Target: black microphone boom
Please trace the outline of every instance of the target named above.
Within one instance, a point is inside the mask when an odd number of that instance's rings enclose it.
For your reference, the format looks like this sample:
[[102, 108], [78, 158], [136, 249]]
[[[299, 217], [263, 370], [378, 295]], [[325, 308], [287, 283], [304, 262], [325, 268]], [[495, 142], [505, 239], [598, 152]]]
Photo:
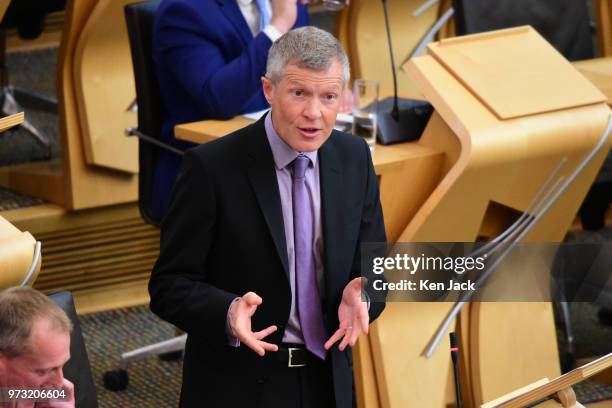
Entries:
[[380, 102], [379, 107], [378, 118], [379, 142], [384, 145], [415, 140], [419, 139], [433, 111], [432, 106], [427, 102], [402, 98], [398, 98], [397, 85], [397, 80], [388, 13], [386, 0], [382, 0], [385, 20], [385, 24], [390, 55], [394, 90], [394, 96], [391, 98], [386, 98]]

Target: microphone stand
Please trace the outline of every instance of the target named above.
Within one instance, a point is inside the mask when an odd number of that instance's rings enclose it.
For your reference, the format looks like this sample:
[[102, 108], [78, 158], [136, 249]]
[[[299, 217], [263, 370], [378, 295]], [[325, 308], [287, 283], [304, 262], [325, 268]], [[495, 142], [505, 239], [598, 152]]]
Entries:
[[392, 98], [386, 98], [380, 102], [380, 106], [378, 116], [379, 140], [382, 145], [390, 144], [408, 141], [418, 140], [422, 133], [433, 110], [430, 104], [426, 102], [406, 99], [402, 98], [398, 98], [397, 83], [397, 78], [390, 28], [387, 4], [387, 0], [382, 0], [385, 20], [385, 25], [390, 55], [392, 72], [394, 94]]

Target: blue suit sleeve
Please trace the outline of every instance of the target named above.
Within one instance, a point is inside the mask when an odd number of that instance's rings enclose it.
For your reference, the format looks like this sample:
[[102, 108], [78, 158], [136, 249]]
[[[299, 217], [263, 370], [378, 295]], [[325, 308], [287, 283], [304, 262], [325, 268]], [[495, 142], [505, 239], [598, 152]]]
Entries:
[[[195, 105], [210, 117], [226, 119], [244, 112], [244, 108], [248, 103], [261, 89], [261, 76], [265, 73], [268, 51], [272, 42], [262, 31], [256, 35], [237, 57], [230, 59], [221, 43], [226, 47], [240, 48], [242, 44], [229, 44], [230, 40], [224, 36], [218, 21], [208, 21], [186, 2], [178, 2], [166, 8], [156, 24], [155, 43], [157, 64], [172, 75], [176, 81], [189, 95]], [[300, 6], [297, 24], [304, 25], [307, 21], [306, 10]]]
[[212, 117], [229, 118], [241, 112], [241, 109], [260, 88], [260, 77], [265, 70], [267, 56], [271, 41], [264, 33], [258, 33], [237, 58], [227, 61], [216, 41], [221, 33], [215, 33], [214, 23], [203, 21], [198, 13], [185, 3], [177, 3], [168, 7], [158, 21], [155, 42], [157, 63], [173, 76], [176, 81], [190, 96], [195, 105]]

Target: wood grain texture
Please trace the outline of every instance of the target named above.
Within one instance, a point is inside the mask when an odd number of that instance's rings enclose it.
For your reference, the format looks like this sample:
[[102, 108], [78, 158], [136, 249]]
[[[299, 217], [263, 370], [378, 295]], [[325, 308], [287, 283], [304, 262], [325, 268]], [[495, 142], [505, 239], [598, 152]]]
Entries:
[[134, 174], [138, 173], [138, 139], [125, 137], [125, 128], [137, 126], [137, 113], [128, 109], [136, 98], [134, 76], [126, 24], [124, 14], [124, 6], [135, 0], [98, 0], [79, 36], [74, 52], [73, 67], [76, 102], [80, 124], [81, 135], [87, 163]]
[[59, 113], [64, 169], [63, 173], [65, 202], [60, 204], [66, 208], [76, 210], [124, 203], [135, 202], [137, 198], [137, 175], [91, 165], [87, 163], [80, 122], [74, 80], [74, 60], [76, 47], [81, 34], [97, 3], [97, 0], [68, 0], [66, 5], [65, 24], [60, 47], [58, 60], [57, 87], [59, 107]]

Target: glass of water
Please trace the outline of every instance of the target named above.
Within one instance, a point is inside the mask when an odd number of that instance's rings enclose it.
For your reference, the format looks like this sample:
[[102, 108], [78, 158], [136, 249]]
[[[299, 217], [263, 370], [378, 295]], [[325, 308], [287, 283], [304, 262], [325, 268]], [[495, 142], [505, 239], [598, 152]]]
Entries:
[[349, 0], [323, 0], [322, 2], [325, 8], [329, 10], [335, 10], [333, 11], [341, 10], [348, 6], [349, 4]]
[[354, 81], [353, 102], [353, 122], [352, 133], [357, 136], [364, 138], [368, 144], [371, 150], [374, 150], [376, 140], [377, 128], [377, 115], [379, 92], [379, 82], [372, 80], [358, 79]]
[[327, 10], [338, 11], [343, 9], [349, 5], [350, 0], [307, 0], [307, 4], [312, 5], [316, 4], [320, 1]]

